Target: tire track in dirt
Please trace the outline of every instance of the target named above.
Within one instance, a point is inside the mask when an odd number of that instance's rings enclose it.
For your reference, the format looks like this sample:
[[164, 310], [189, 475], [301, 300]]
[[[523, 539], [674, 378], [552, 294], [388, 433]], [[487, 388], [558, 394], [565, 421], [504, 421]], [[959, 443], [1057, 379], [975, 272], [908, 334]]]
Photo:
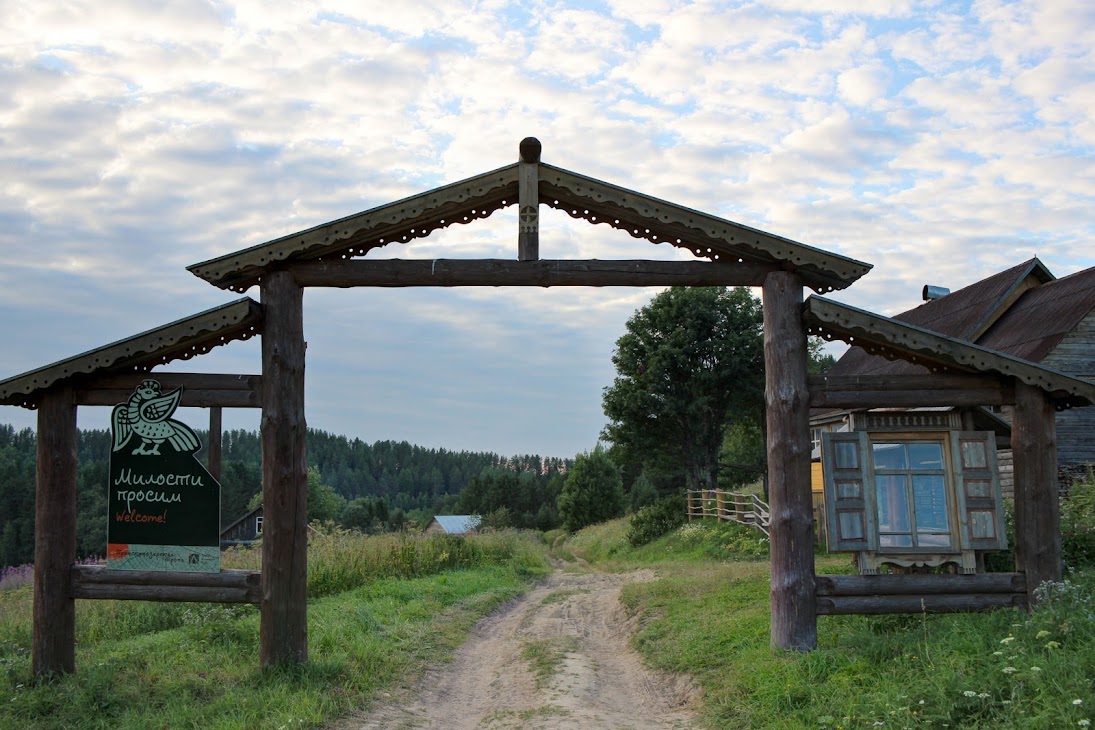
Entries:
[[[690, 705], [695, 693], [689, 677], [650, 671], [627, 642], [636, 629], [619, 600], [621, 588], [627, 583], [655, 579], [650, 569], [623, 574], [555, 571], [546, 582], [480, 621], [451, 664], [427, 671], [417, 685], [365, 715], [345, 719], [334, 730], [517, 730], [635, 730], [686, 729], [693, 726]], [[551, 669], [538, 675], [526, 653], [530, 647], [556, 660], [546, 662]]]

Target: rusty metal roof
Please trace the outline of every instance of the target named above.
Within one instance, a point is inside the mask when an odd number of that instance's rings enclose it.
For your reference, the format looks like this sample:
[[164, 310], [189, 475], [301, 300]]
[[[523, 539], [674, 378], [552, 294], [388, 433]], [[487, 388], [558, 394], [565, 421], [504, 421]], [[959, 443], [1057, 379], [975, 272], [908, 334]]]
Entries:
[[[1053, 275], [1038, 259], [1034, 258], [939, 298], [897, 315], [893, 319], [958, 339], [979, 342], [978, 337], [1008, 312], [1017, 294], [1021, 294], [1020, 301], [1031, 293], [1022, 294], [1022, 289], [1031, 282], [1043, 283], [1053, 281]], [[893, 361], [867, 353], [861, 347], [851, 347], [826, 374], [834, 375], [873, 374], [877, 375], [923, 374], [928, 371], [920, 366], [901, 360]], [[1012, 352], [1005, 347], [992, 347], [1007, 352]]]
[[996, 321], [977, 342], [983, 346], [1002, 351], [1033, 362], [1041, 362], [1095, 307], [1095, 268], [1090, 268], [1044, 284], [1027, 292]]
[[[694, 256], [713, 260], [773, 263], [799, 271], [806, 285], [820, 292], [846, 288], [870, 270], [871, 265], [591, 178], [537, 161], [537, 195], [540, 202], [592, 223], [604, 223], [636, 237], [689, 250]], [[242, 292], [261, 281], [262, 274], [288, 260], [343, 259], [362, 256], [372, 249], [394, 243], [405, 243], [455, 223], [467, 223], [519, 202], [518, 163], [468, 179], [188, 267], [191, 272], [217, 286]]]
[[871, 354], [889, 358], [908, 357], [929, 372], [950, 370], [960, 372], [987, 373], [1013, 377], [1047, 392], [1060, 408], [1075, 406], [1095, 405], [1095, 384], [1022, 359], [892, 318], [886, 317], [817, 296], [811, 296], [803, 306], [810, 333], [855, 344]]
[[62, 381], [81, 378], [87, 375], [151, 370], [155, 366], [179, 359], [187, 359], [232, 341], [244, 340], [261, 333], [262, 306], [254, 300], [244, 297], [228, 304], [222, 305], [31, 371], [0, 381], [0, 405], [16, 405], [35, 409], [38, 396]]

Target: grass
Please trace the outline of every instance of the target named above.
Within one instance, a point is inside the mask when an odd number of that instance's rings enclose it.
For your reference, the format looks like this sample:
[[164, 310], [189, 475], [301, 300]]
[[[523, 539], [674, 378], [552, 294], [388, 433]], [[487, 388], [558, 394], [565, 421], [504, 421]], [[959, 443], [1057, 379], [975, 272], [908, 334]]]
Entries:
[[[310, 661], [301, 667], [260, 670], [258, 656], [258, 613], [255, 607], [103, 601], [77, 601], [77, 674], [38, 680], [30, 675], [30, 586], [0, 593], [0, 728], [283, 728], [318, 727], [343, 714], [367, 705], [377, 693], [420, 673], [427, 664], [449, 658], [479, 618], [525, 590], [529, 580], [547, 572], [545, 549], [534, 537], [501, 533], [464, 540], [379, 540], [341, 534], [312, 544], [310, 566], [328, 561], [319, 581], [310, 572], [308, 626]], [[362, 554], [388, 555], [394, 564], [386, 566]], [[418, 577], [372, 577], [386, 571], [394, 574], [423, 573]], [[345, 566], [336, 566], [339, 551], [347, 552]], [[333, 585], [351, 585], [351, 589], [335, 592]], [[466, 566], [448, 568], [453, 559]]]
[[578, 647], [577, 637], [569, 636], [546, 639], [535, 639], [525, 641], [521, 656], [529, 662], [533, 672], [536, 676], [537, 687], [544, 687], [558, 672], [568, 653], [577, 651]]
[[[639, 549], [630, 549], [622, 539], [626, 519], [579, 532], [570, 547], [578, 557], [594, 558], [615, 569], [654, 565], [661, 579], [628, 585], [621, 596], [628, 610], [641, 616], [641, 628], [633, 642], [653, 667], [691, 674], [703, 689], [702, 724], [714, 728], [1052, 728], [1085, 727], [1095, 716], [1095, 570], [1073, 572], [1032, 615], [1014, 609], [981, 614], [820, 617], [818, 650], [804, 654], [773, 652], [769, 647], [768, 562], [751, 557], [740, 561], [725, 555], [725, 545], [740, 543], [731, 529], [688, 526]], [[851, 572], [846, 556], [818, 556], [818, 573]]]

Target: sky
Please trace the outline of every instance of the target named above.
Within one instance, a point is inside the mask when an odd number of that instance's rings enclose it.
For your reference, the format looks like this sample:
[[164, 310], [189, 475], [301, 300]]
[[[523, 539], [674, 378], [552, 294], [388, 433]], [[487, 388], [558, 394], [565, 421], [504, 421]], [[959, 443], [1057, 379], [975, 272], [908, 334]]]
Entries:
[[[866, 262], [875, 268], [850, 288], [829, 296], [888, 316], [916, 306], [924, 283], [956, 289], [1037, 255], [1059, 277], [1095, 265], [1095, 4], [1053, 1], [772, 0], [757, 2], [630, 0], [523, 2], [440, 0], [280, 2], [0, 0], [0, 380], [236, 299], [186, 271], [186, 266], [513, 163], [524, 136], [540, 138], [544, 162]], [[657, 289], [459, 289], [306, 290], [307, 424], [364, 441], [405, 440], [428, 447], [565, 457], [594, 448], [604, 423], [600, 394], [613, 380], [612, 352], [627, 320]], [[516, 258], [518, 223], [513, 206], [488, 218], [368, 254], [383, 258]], [[542, 258], [692, 258], [542, 207], [539, 250]], [[176, 371], [259, 373], [258, 342], [243, 342], [167, 368]], [[108, 428], [108, 408], [80, 408], [80, 427]], [[226, 411], [225, 428], [258, 428], [259, 413]], [[34, 412], [0, 406], [0, 423], [34, 426]], [[193, 409], [180, 418], [200, 428], [206, 415]]]

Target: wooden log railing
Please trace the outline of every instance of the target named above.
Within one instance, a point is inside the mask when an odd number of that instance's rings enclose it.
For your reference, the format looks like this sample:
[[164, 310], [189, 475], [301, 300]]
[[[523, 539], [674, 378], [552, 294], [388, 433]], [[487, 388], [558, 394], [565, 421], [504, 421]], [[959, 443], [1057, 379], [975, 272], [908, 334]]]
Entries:
[[70, 570], [70, 583], [69, 594], [70, 598], [160, 601], [180, 601], [259, 604], [261, 600], [260, 573], [241, 570], [224, 570], [214, 573], [171, 571], [145, 571], [108, 569], [96, 566], [74, 565]]
[[878, 614], [967, 612], [1009, 607], [1023, 607], [1027, 606], [1026, 577], [1023, 573], [984, 573], [972, 575], [929, 574], [897, 575], [818, 575], [815, 579], [817, 598], [817, 614], [822, 615], [855, 615]]
[[720, 521], [730, 521], [752, 527], [769, 537], [770, 510], [768, 505], [755, 494], [734, 492], [719, 490], [690, 490], [687, 495], [687, 512], [689, 521], [696, 519], [714, 518]]

